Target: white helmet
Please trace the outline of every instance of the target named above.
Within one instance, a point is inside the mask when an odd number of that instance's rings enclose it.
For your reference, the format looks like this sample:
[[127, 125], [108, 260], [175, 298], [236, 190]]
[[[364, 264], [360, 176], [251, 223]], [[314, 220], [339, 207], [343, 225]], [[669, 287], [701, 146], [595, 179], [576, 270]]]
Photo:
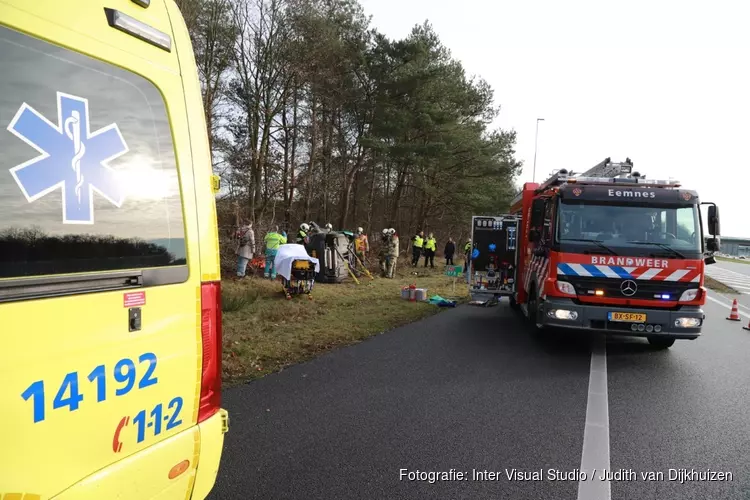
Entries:
[[303, 231], [309, 231], [310, 227], [307, 223], [303, 223], [300, 225], [300, 229]]
[[384, 228], [382, 232], [383, 235], [385, 236], [389, 234], [390, 234], [390, 232], [388, 228]]
[[357, 233], [362, 233], [364, 232], [362, 227], [358, 227], [357, 229]]
[[397, 231], [393, 228], [391, 228], [388, 230], [391, 235], [395, 234], [396, 232]]
[[325, 226], [326, 229], [328, 230], [332, 230], [333, 227], [331, 223], [327, 223]]

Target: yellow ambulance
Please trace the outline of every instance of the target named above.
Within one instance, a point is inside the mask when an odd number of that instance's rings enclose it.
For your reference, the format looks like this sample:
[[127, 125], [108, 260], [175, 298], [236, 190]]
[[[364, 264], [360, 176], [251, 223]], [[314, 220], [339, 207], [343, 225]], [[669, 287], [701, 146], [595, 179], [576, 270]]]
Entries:
[[204, 499], [215, 483], [229, 417], [221, 406], [221, 295], [215, 197], [203, 107], [192, 47], [183, 18], [173, 0], [0, 0], [0, 500], [84, 499]]

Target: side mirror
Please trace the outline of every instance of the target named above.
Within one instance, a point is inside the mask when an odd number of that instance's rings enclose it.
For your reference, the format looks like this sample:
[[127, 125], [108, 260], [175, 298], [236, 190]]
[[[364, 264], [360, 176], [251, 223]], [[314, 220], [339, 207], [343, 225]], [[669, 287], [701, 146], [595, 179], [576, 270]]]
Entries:
[[542, 226], [544, 222], [545, 209], [546, 205], [546, 200], [541, 198], [537, 198], [532, 201], [531, 209], [530, 224], [531, 228], [538, 228]]
[[529, 241], [533, 243], [537, 243], [540, 241], [541, 237], [539, 230], [535, 229], [531, 229], [529, 232]]
[[708, 231], [711, 236], [716, 236], [720, 235], [720, 223], [718, 206], [714, 205], [709, 205], [708, 210], [708, 220], [707, 224], [708, 226]]

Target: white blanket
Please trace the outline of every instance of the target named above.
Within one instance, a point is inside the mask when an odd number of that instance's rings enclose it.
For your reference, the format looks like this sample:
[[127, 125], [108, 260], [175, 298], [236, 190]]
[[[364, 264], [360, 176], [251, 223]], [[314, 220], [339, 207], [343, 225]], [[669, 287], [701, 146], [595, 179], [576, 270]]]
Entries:
[[277, 273], [286, 279], [291, 281], [291, 272], [293, 260], [306, 260], [314, 263], [316, 275], [320, 270], [319, 260], [308, 255], [303, 245], [297, 244], [285, 244], [280, 246], [274, 260], [274, 265]]

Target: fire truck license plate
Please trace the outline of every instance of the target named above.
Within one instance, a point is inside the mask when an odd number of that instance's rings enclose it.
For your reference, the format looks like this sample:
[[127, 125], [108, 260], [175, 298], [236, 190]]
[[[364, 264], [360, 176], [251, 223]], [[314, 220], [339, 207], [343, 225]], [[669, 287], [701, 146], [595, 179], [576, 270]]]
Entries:
[[639, 313], [619, 312], [609, 312], [608, 315], [608, 320], [618, 322], [640, 322], [638, 323], [646, 322], [647, 318], [646, 314]]

